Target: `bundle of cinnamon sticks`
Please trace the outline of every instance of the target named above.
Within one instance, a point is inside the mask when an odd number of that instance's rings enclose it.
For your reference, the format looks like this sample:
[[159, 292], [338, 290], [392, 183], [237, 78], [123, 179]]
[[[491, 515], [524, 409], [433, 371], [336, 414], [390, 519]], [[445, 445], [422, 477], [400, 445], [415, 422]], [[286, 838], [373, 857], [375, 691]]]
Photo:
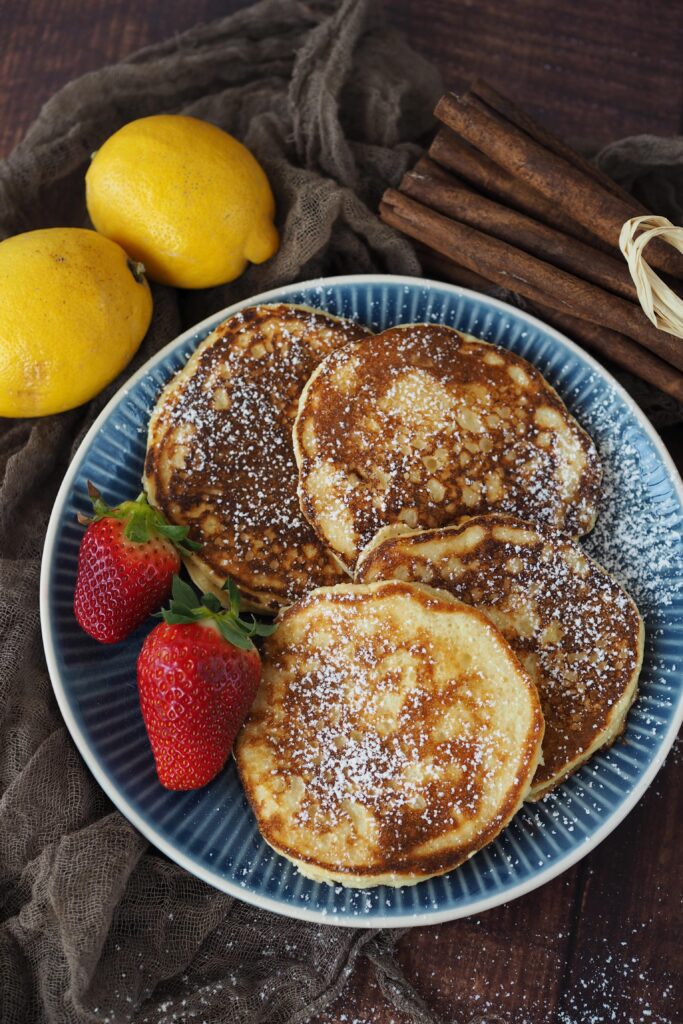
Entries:
[[[442, 124], [428, 151], [395, 189], [386, 191], [379, 208], [382, 219], [420, 243], [420, 257], [427, 272], [485, 293], [502, 287], [523, 296], [529, 309], [586, 347], [594, 350], [683, 402], [683, 341], [657, 329], [644, 314], [617, 241], [625, 220], [649, 212], [600, 170], [542, 128], [486, 83], [478, 79], [462, 97], [447, 93], [439, 102], [434, 113]], [[655, 240], [648, 246], [647, 260], [682, 295], [683, 255]]]

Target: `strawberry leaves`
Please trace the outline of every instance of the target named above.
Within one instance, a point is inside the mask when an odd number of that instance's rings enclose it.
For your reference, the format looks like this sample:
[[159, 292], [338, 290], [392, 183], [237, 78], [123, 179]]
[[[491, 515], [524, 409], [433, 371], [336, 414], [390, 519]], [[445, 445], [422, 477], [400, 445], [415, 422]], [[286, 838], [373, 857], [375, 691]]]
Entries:
[[[193, 588], [181, 579], [178, 575], [173, 575], [172, 594], [169, 609], [165, 609], [158, 613], [167, 623], [172, 624], [198, 621], [200, 617], [197, 596]], [[215, 602], [220, 606], [218, 599], [214, 597]]]
[[88, 481], [88, 493], [93, 506], [93, 515], [89, 517], [78, 514], [78, 520], [83, 526], [107, 518], [125, 520], [124, 536], [133, 543], [145, 543], [157, 536], [161, 536], [171, 542], [181, 554], [189, 554], [200, 549], [202, 545], [188, 538], [188, 527], [172, 525], [166, 521], [160, 511], [150, 506], [144, 493], [140, 494], [135, 501], [126, 501], [115, 507], [108, 506], [92, 483]]
[[253, 615], [248, 619], [240, 617], [240, 596], [238, 588], [229, 578], [222, 589], [228, 594], [229, 605], [226, 609], [217, 596], [211, 593], [204, 593], [200, 601], [192, 588], [176, 574], [173, 579], [172, 594], [169, 609], [164, 609], [159, 615], [169, 624], [204, 622], [210, 621], [214, 623], [225, 640], [240, 650], [252, 650], [255, 646], [252, 638], [269, 636], [274, 630], [276, 625], [259, 622]]
[[[240, 593], [235, 583], [229, 578], [223, 588], [227, 598], [227, 608], [216, 594], [204, 593], [200, 599], [190, 585], [174, 573], [170, 587], [171, 597], [169, 607], [156, 614], [168, 624], [211, 623], [226, 641], [240, 650], [251, 651], [255, 649], [254, 638], [269, 636], [276, 627], [257, 620], [254, 616], [244, 617], [240, 616]], [[118, 506], [110, 507], [92, 483], [88, 481], [88, 491], [93, 507], [93, 516], [78, 515], [79, 523], [89, 526], [107, 519], [115, 519], [124, 522], [123, 536], [134, 544], [142, 544], [159, 537], [169, 540], [182, 555], [189, 555], [202, 546], [188, 538], [188, 528], [169, 524], [157, 509], [150, 506], [144, 492], [133, 501], [124, 501]], [[156, 607], [165, 599], [161, 597]]]

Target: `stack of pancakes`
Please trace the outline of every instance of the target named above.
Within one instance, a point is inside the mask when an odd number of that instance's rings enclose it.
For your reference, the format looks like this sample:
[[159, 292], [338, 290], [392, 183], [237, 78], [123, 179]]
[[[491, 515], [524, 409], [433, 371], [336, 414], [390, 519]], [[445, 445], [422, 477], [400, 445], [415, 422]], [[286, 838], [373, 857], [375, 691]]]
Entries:
[[359, 324], [294, 305], [247, 308], [216, 328], [162, 393], [151, 418], [144, 481], [150, 501], [203, 545], [185, 564], [197, 584], [218, 594], [229, 576], [238, 584], [248, 608], [278, 614], [278, 628], [265, 644], [261, 688], [234, 751], [244, 786], [265, 839], [313, 879], [356, 886], [410, 884], [452, 869], [498, 835], [526, 799], [539, 799], [623, 731], [643, 658], [643, 622], [633, 601], [578, 543], [595, 523], [602, 476], [596, 447], [537, 369], [513, 353], [441, 325], [413, 324], [373, 334]]

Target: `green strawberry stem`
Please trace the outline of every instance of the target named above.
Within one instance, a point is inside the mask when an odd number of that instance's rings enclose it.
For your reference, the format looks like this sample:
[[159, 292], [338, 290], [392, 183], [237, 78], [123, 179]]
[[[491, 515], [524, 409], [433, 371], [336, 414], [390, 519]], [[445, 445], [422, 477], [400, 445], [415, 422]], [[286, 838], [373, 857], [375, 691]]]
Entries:
[[169, 540], [182, 554], [189, 554], [200, 549], [202, 545], [189, 539], [189, 527], [171, 525], [166, 521], [161, 512], [149, 505], [146, 497], [143, 492], [133, 501], [126, 501], [115, 507], [108, 506], [92, 482], [88, 480], [87, 487], [93, 507], [93, 515], [89, 517], [78, 513], [78, 520], [83, 526], [107, 518], [125, 520], [124, 536], [129, 540], [138, 543], [145, 543], [157, 535]]
[[227, 580], [222, 589], [229, 595], [229, 608], [224, 608], [219, 599], [213, 593], [204, 593], [199, 604], [195, 591], [176, 574], [173, 579], [171, 600], [169, 609], [164, 609], [159, 614], [167, 624], [194, 623], [210, 620], [215, 623], [221, 634], [228, 642], [242, 650], [251, 650], [255, 648], [252, 637], [259, 636], [264, 637], [270, 635], [277, 626], [260, 622], [252, 615], [247, 619], [240, 617], [240, 595], [237, 587], [231, 579]]

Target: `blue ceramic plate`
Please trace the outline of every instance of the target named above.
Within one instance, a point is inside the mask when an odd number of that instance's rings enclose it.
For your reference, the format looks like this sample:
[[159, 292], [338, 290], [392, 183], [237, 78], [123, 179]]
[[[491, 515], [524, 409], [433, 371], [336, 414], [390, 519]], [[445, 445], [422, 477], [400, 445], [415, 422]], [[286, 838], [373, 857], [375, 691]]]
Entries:
[[[480, 912], [532, 890], [571, 866], [608, 835], [640, 798], [662, 764], [683, 716], [683, 550], [681, 539], [683, 488], [674, 466], [651, 426], [621, 387], [596, 362], [561, 335], [535, 319], [504, 304], [452, 286], [415, 279], [374, 275], [331, 278], [278, 289], [219, 312], [171, 343], [125, 384], [93, 425], [68, 470], [53, 511], [45, 545], [41, 584], [41, 612], [45, 651], [55, 693], [65, 721], [85, 761], [111, 800], [150, 841], [180, 865], [218, 888], [255, 905], [293, 917], [345, 925], [399, 926], [434, 923]], [[232, 763], [207, 788], [184, 794], [167, 792], [158, 782], [138, 703], [134, 662], [148, 626], [117, 646], [103, 648], [79, 630], [71, 609], [81, 529], [75, 513], [87, 510], [86, 481], [91, 478], [112, 503], [139, 492], [149, 413], [162, 386], [217, 323], [241, 307], [264, 301], [302, 303], [361, 321], [378, 330], [401, 322], [442, 322], [508, 348], [536, 364], [598, 444], [605, 467], [604, 499], [598, 524], [586, 543], [587, 550], [630, 590], [646, 619], [647, 643], [639, 697], [630, 714], [625, 740], [597, 757], [539, 804], [524, 806], [500, 838], [452, 873], [411, 887], [359, 890], [316, 884], [306, 879], [262, 841]]]

